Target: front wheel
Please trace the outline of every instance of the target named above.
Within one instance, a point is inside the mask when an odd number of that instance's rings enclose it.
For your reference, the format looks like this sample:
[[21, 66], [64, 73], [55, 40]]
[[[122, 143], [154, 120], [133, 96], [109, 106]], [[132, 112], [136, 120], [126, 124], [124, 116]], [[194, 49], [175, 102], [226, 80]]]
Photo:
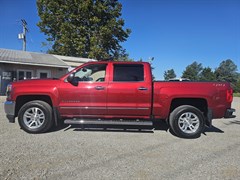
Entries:
[[198, 109], [192, 106], [188, 105], [182, 105], [173, 110], [169, 118], [169, 123], [170, 127], [177, 136], [185, 138], [194, 138], [199, 137], [203, 130], [205, 126], [205, 122], [204, 117], [201, 111]]
[[18, 121], [21, 128], [25, 131], [29, 133], [41, 133], [45, 132], [51, 128], [53, 124], [52, 114], [52, 110], [51, 106], [47, 103], [43, 101], [35, 100], [37, 101], [31, 101], [23, 105], [20, 110], [18, 114]]

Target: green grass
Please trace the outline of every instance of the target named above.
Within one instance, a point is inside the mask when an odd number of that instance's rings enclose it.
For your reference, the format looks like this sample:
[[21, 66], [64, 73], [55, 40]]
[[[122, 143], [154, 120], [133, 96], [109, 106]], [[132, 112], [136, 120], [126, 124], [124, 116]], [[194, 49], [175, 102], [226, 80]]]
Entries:
[[240, 97], [240, 93], [234, 93], [233, 96], [236, 97]]

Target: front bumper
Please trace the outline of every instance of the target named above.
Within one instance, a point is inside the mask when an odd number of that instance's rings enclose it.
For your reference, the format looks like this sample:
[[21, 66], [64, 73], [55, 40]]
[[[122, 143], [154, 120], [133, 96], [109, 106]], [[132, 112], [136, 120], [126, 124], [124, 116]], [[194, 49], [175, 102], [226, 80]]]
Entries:
[[15, 105], [16, 105], [15, 101], [6, 101], [4, 104], [4, 108], [6, 115], [7, 119], [8, 117], [9, 122], [14, 123], [15, 121]]
[[227, 109], [225, 113], [224, 118], [232, 118], [237, 117], [232, 114], [235, 112], [235, 109], [229, 108], [231, 109]]

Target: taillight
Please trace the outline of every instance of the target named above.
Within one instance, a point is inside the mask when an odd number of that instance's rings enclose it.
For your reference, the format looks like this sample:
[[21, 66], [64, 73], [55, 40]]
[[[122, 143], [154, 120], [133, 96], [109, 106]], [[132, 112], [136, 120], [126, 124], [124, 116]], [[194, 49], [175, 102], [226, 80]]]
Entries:
[[230, 102], [231, 103], [233, 99], [233, 90], [232, 89], [228, 89], [226, 93], [226, 98], [227, 102]]

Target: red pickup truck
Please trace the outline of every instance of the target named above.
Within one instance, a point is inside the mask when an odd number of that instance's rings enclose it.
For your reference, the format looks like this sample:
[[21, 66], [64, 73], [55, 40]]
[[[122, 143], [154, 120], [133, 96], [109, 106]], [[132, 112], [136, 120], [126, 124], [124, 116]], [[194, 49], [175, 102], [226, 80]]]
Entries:
[[206, 126], [211, 126], [213, 118], [231, 117], [235, 110], [231, 108], [231, 104], [233, 97], [233, 92], [229, 83], [225, 82], [153, 82], [150, 64], [143, 62], [108, 62], [100, 61], [98, 62], [90, 62], [78, 67], [62, 77], [58, 79], [45, 79], [25, 80], [9, 84], [7, 88], [7, 99], [4, 105], [6, 114], [9, 122], [15, 122], [15, 118], [18, 117], [18, 121], [22, 129], [29, 133], [40, 133], [48, 131], [54, 124], [56, 125], [61, 121], [67, 124], [90, 124], [131, 125], [149, 125], [162, 119], [166, 120], [174, 133], [179, 137], [190, 138], [199, 136]]

